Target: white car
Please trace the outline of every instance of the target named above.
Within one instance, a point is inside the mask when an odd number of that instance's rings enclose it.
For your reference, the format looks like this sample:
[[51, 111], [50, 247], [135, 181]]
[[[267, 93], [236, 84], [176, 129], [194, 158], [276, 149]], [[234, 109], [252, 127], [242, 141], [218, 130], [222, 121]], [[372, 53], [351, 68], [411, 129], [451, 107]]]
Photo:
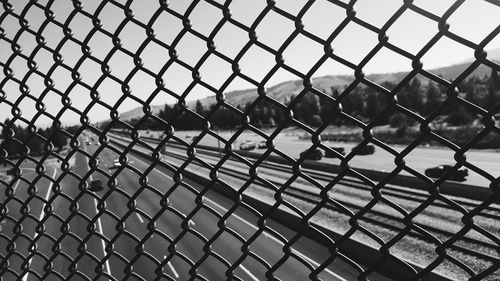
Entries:
[[115, 161], [114, 159], [113, 166], [114, 167], [120, 167], [121, 165], [120, 161], [117, 159]]
[[253, 141], [251, 140], [247, 140], [243, 142], [240, 145], [240, 150], [252, 150], [256, 148], [256, 143]]

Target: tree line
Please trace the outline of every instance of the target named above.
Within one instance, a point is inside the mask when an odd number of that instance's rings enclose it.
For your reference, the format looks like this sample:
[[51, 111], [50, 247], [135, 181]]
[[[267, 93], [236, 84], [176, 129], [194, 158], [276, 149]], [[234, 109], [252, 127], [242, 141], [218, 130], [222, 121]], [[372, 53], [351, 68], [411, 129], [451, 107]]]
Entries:
[[[44, 147], [50, 143], [57, 149], [61, 150], [67, 143], [67, 136], [63, 133], [61, 129], [56, 129], [51, 127], [44, 129], [38, 129], [34, 135], [27, 127], [23, 127], [15, 124], [10, 119], [6, 119], [3, 124], [6, 126], [2, 128], [2, 132], [0, 135], [2, 142], [0, 148], [6, 151], [11, 158], [28, 152], [28, 147], [30, 155], [37, 155], [45, 152]], [[9, 129], [12, 130], [13, 136], [9, 133]]]
[[[290, 106], [292, 101], [297, 97], [293, 96], [283, 105], [277, 105], [263, 98], [257, 105], [248, 104], [243, 106], [239, 105], [233, 108], [213, 104], [206, 108], [198, 99], [194, 108], [189, 110], [177, 104], [173, 105], [166, 104], [156, 118], [150, 118], [146, 120], [135, 119], [130, 122], [132, 126], [136, 126], [140, 121], [140, 129], [163, 130], [170, 124], [177, 130], [190, 130], [201, 129], [205, 124], [204, 120], [208, 119], [213, 127], [221, 129], [234, 129], [242, 125], [244, 121], [241, 112], [248, 112], [251, 124], [259, 128], [272, 127], [283, 124], [287, 126], [291, 125], [289, 114], [290, 107], [296, 120], [310, 126], [317, 127], [325, 124], [330, 125], [350, 125], [349, 119], [340, 117], [337, 113], [337, 107], [333, 99], [341, 99], [342, 111], [364, 122], [369, 122], [379, 115], [377, 125], [389, 124], [396, 127], [407, 126], [413, 124], [407, 115], [396, 112], [391, 104], [391, 98], [367, 86], [359, 86], [350, 91], [347, 95], [341, 96], [342, 89], [332, 88], [326, 91], [331, 98], [323, 96], [319, 96], [309, 92], [302, 96], [299, 101]], [[415, 77], [397, 93], [397, 104], [423, 116], [429, 115], [447, 99], [446, 87], [434, 82], [423, 83]], [[491, 75], [483, 77], [472, 77], [463, 82], [459, 86], [460, 97], [489, 110], [500, 101], [500, 79], [497, 71], [492, 70]], [[455, 126], [471, 124], [476, 118], [475, 114], [465, 108], [461, 102], [448, 102], [446, 107], [439, 114], [443, 116], [440, 121]], [[392, 89], [396, 86], [389, 82], [385, 82], [381, 85], [387, 89]]]
[[[166, 104], [156, 117], [131, 120], [130, 125], [135, 126], [141, 129], [164, 130], [171, 125], [177, 130], [196, 130], [204, 128], [207, 119], [213, 128], [220, 129], [234, 129], [246, 122], [243, 112], [247, 112], [250, 124], [259, 128], [274, 127], [278, 125], [291, 126], [290, 111], [295, 120], [313, 127], [324, 125], [351, 125], [349, 119], [340, 116], [335, 100], [340, 99], [343, 112], [364, 122], [369, 122], [378, 116], [377, 125], [387, 124], [402, 129], [399, 133], [404, 134], [406, 128], [414, 123], [407, 115], [395, 112], [391, 98], [367, 86], [360, 86], [345, 94], [340, 93], [343, 89], [332, 88], [324, 92], [329, 96], [320, 96], [309, 92], [299, 98], [292, 95], [284, 104], [277, 104], [262, 98], [258, 104], [239, 105], [234, 108], [213, 104], [206, 108], [198, 99], [194, 108], [189, 110], [177, 104], [173, 105]], [[44, 152], [44, 147], [49, 142], [59, 150], [68, 143], [67, 136], [59, 129], [52, 128], [38, 129], [34, 135], [29, 128], [18, 125], [6, 118], [0, 137], [2, 141], [1, 147], [11, 156], [25, 153], [28, 147], [31, 154], [38, 154]], [[397, 93], [397, 104], [423, 116], [430, 114], [447, 99], [446, 88], [434, 82], [424, 83], [415, 78]], [[491, 75], [483, 77], [472, 77], [459, 84], [459, 95], [466, 100], [485, 109], [490, 110], [500, 102], [500, 77], [496, 70], [492, 70]], [[448, 102], [446, 107], [440, 111], [441, 117], [439, 122], [444, 122], [453, 126], [470, 125], [477, 117], [460, 102]], [[395, 85], [385, 81], [382, 86], [388, 89], [393, 89]], [[6, 128], [10, 128], [13, 132], [13, 137]], [[106, 126], [107, 122], [100, 125]]]

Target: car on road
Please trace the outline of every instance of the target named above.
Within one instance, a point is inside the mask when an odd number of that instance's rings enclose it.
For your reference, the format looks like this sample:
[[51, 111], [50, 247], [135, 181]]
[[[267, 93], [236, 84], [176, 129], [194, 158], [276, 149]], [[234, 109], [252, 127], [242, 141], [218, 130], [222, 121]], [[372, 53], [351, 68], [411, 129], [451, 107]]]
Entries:
[[102, 181], [100, 180], [92, 180], [90, 184], [90, 187], [87, 189], [90, 191], [94, 191], [92, 192], [99, 191], [100, 191], [104, 189], [102, 183]]
[[323, 154], [322, 150], [318, 149], [316, 149], [312, 151], [307, 150], [300, 153], [300, 157], [306, 159], [317, 160], [321, 160], [323, 156]]
[[334, 152], [336, 152], [344, 156], [345, 156], [345, 148], [341, 147], [330, 147], [331, 150], [333, 150], [334, 151], [327, 150], [325, 150], [325, 154], [324, 157], [331, 158], [336, 158], [338, 155]]
[[360, 155], [369, 155], [374, 153], [375, 151], [375, 147], [374, 145], [368, 144], [360, 149], [357, 154]]
[[267, 148], [267, 142], [264, 140], [260, 141], [257, 145], [257, 148], [262, 149]]
[[247, 141], [242, 142], [239, 147], [241, 151], [242, 150], [252, 150], [256, 148], [256, 145], [254, 141], [250, 140], [245, 140]]
[[[449, 165], [440, 165], [435, 167], [429, 168], [425, 170], [425, 175], [431, 178], [439, 178], [453, 168], [453, 166]], [[468, 169], [464, 168], [460, 169], [459, 169], [453, 173], [448, 177], [449, 180], [460, 181], [465, 181], [467, 176], [468, 176]]]

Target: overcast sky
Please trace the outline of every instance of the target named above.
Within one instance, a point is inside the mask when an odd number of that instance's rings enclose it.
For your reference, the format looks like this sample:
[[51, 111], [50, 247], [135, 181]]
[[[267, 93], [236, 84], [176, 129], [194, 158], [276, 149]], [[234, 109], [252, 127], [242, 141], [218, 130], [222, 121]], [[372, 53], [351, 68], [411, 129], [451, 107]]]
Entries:
[[[500, 25], [500, 7], [482, 0], [466, 0], [449, 19], [450, 31], [478, 45], [492, 31]], [[406, 10], [388, 31], [389, 42], [415, 55], [438, 31], [438, 23], [410, 10]], [[377, 34], [351, 21], [332, 43], [335, 54], [355, 64], [359, 63], [378, 42]], [[345, 9], [326, 0], [318, 0], [313, 3], [302, 18], [305, 30], [325, 40], [346, 17]], [[285, 63], [303, 73], [307, 73], [323, 54], [323, 46], [300, 34], [283, 52]], [[424, 68], [429, 69], [461, 62], [474, 56], [473, 50], [447, 38], [442, 38], [423, 58]], [[257, 27], [258, 40], [277, 51], [295, 29], [294, 22], [271, 10]], [[355, 3], [356, 17], [379, 28], [403, 5], [403, 0], [360, 0]], [[276, 62], [272, 54], [257, 46], [252, 46], [240, 61], [241, 72], [260, 82]], [[217, 50], [233, 60], [249, 39], [249, 33], [227, 21], [215, 38]], [[384, 47], [364, 68], [364, 73], [381, 73], [411, 70], [411, 61]], [[189, 16], [193, 29], [207, 37], [224, 15], [221, 10], [204, 1], [200, 1]], [[211, 54], [200, 70], [203, 81], [219, 89], [232, 72], [231, 64]], [[268, 3], [264, 0], [233, 0], [230, 5], [232, 18], [250, 27]], [[207, 50], [207, 43], [190, 33], [186, 33], [175, 48], [181, 60], [193, 67]], [[183, 28], [181, 20], [164, 11], [152, 25], [157, 38], [169, 46]], [[167, 88], [181, 95], [192, 81], [191, 71], [174, 62], [163, 76]], [[152, 41], [140, 55], [146, 68], [157, 74], [170, 59], [168, 51]], [[144, 29], [130, 21], [118, 36], [126, 49], [135, 52], [147, 37]], [[18, 101], [26, 119], [31, 120], [36, 112], [34, 101], [28, 98], [18, 100], [20, 95], [19, 84], [8, 80], [2, 88], [10, 102]], [[140, 70], [130, 81], [131, 92], [142, 100], [146, 100], [156, 88], [154, 78]], [[124, 10], [108, 2], [98, 16], [105, 29], [113, 33], [125, 17]], [[118, 50], [109, 62], [113, 74], [122, 81], [133, 70], [134, 64], [131, 57]], [[135, 0], [131, 6], [136, 19], [147, 23], [159, 8], [158, 0]], [[104, 59], [113, 47], [111, 38], [98, 31], [91, 39], [89, 43], [93, 56], [100, 60]], [[97, 88], [102, 100], [109, 104], [114, 104], [122, 94], [121, 85], [112, 79], [106, 78]], [[92, 20], [78, 13], [69, 24], [75, 39], [83, 41], [93, 27]], [[456, 1], [442, 0], [417, 0], [412, 4], [440, 17]], [[93, 87], [102, 74], [99, 64], [87, 59], [79, 69], [83, 82]], [[315, 77], [340, 74], [354, 74], [352, 69], [330, 59], [314, 73]], [[84, 110], [91, 100], [90, 91], [79, 85], [68, 92], [74, 108]], [[66, 64], [72, 68], [82, 56], [80, 45], [68, 40], [60, 52]], [[64, 93], [73, 81], [70, 71], [58, 66], [51, 76], [57, 89]], [[57, 21], [64, 23], [73, 9], [71, 0], [56, 0], [51, 8]], [[51, 22], [42, 33], [50, 47], [55, 49], [64, 36], [62, 28]], [[34, 6], [27, 10], [26, 17], [30, 24], [30, 29], [37, 31], [46, 18], [42, 10]], [[47, 73], [54, 62], [50, 53], [41, 49], [33, 56], [40, 72]], [[47, 112], [54, 115], [62, 108], [61, 98], [57, 93], [51, 92], [43, 99]], [[308, 1], [282, 0], [276, 2], [276, 6], [296, 16]], [[13, 39], [20, 29], [19, 20], [8, 15], [1, 23], [7, 38]], [[32, 97], [38, 98], [45, 89], [42, 77], [32, 73], [27, 80]], [[23, 80], [28, 72], [27, 61], [17, 56], [9, 63], [17, 79]], [[35, 37], [27, 32], [22, 32], [18, 39], [25, 55], [31, 56], [36, 44]], [[284, 81], [298, 79], [298, 77], [281, 68], [265, 86], [269, 87]], [[109, 118], [109, 110], [97, 105], [91, 109], [89, 116], [93, 122]], [[0, 61], [3, 65], [12, 57], [11, 44], [0, 38]], [[187, 96], [187, 100], [194, 100], [215, 94], [198, 84]], [[169, 2], [169, 8], [183, 15], [192, 1], [177, 0]], [[226, 91], [251, 88], [251, 84], [237, 77], [229, 86]], [[152, 104], [172, 103], [176, 100], [166, 92], [162, 92], [153, 99]], [[101, 1], [85, 0], [82, 8], [93, 15]], [[10, 117], [11, 107], [0, 101], [0, 120]], [[78, 114], [67, 111], [63, 116], [63, 122], [73, 123], [79, 120]], [[139, 106], [135, 101], [128, 100], [118, 108], [123, 112]], [[17, 14], [21, 13], [28, 0], [11, 1]], [[487, 45], [486, 50], [500, 48], [500, 34]], [[36, 122], [40, 124], [51, 122], [46, 118], [41, 118]], [[5, 77], [3, 71], [0, 75], [1, 82]], [[4, 14], [4, 8], [0, 6], [0, 13]], [[43, 5], [48, 1], [37, 1]]]

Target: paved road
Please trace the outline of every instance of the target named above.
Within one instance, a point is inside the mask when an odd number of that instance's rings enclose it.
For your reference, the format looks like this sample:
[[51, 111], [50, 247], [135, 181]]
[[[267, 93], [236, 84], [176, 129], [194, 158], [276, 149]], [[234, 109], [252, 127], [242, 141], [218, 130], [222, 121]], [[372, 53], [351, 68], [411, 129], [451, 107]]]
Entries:
[[[90, 219], [95, 216], [96, 207], [91, 206], [92, 198], [87, 191], [78, 189], [79, 176], [84, 175], [81, 165], [83, 157], [79, 154], [73, 174], [63, 173], [60, 169], [60, 164], [53, 160], [45, 161], [46, 172], [42, 176], [34, 170], [35, 165], [27, 162], [22, 164], [22, 180], [16, 182], [12, 187], [15, 191], [13, 198], [1, 197], [2, 202], [7, 206], [9, 216], [1, 221], [2, 229], [0, 243], [0, 254], [9, 262], [8, 271], [2, 275], [3, 280], [60, 280], [66, 278], [73, 280], [88, 280], [77, 273], [71, 274], [70, 269], [72, 264], [77, 266], [78, 272], [87, 273], [93, 273], [99, 259], [103, 258], [102, 251], [98, 246], [99, 237], [94, 235], [94, 231], [88, 229]], [[76, 198], [74, 206], [79, 206], [78, 213], [71, 212], [72, 206], [71, 201]], [[9, 245], [15, 246], [15, 251], [9, 251]], [[96, 280], [109, 280], [106, 278], [100, 278]], [[43, 221], [43, 228], [38, 224]], [[69, 163], [75, 163], [74, 159]]]
[[[444, 147], [418, 147], [408, 154], [404, 159], [407, 166], [423, 174], [425, 169], [444, 164], [455, 164], [454, 155], [454, 151]], [[359, 168], [372, 169], [382, 171], [391, 171], [396, 167], [394, 163], [395, 156], [380, 148], [376, 148], [374, 155], [356, 156], [350, 161], [350, 166]], [[487, 172], [495, 178], [500, 177], [500, 152], [493, 150], [472, 150], [465, 153], [468, 161], [468, 162]], [[312, 142], [306, 139], [302, 140], [295, 135], [291, 135], [281, 134], [275, 138], [275, 148], [281, 151], [292, 157], [298, 158], [299, 154], [311, 146]], [[490, 184], [489, 180], [469, 169], [469, 178], [463, 183], [486, 187]], [[240, 143], [246, 140], [252, 140], [257, 143], [265, 139], [254, 133], [244, 132], [234, 143], [234, 147], [237, 149]], [[326, 146], [339, 147], [344, 147], [347, 154], [357, 144], [325, 141], [323, 142]], [[174, 134], [189, 143], [191, 142], [193, 137], [198, 135], [200, 132], [181, 131]], [[207, 134], [202, 140], [201, 144], [217, 147], [218, 143], [217, 139]], [[161, 133], [155, 132], [140, 131], [142, 136], [158, 137]], [[340, 160], [331, 158], [323, 158], [320, 162], [339, 164]], [[221, 132], [220, 134], [223, 138], [228, 139], [232, 136], [234, 132]], [[393, 145], [391, 147], [400, 152], [407, 146]]]
[[[241, 248], [244, 242], [256, 233], [255, 217], [245, 219], [249, 214], [234, 215], [229, 217], [226, 226], [232, 230], [219, 232], [218, 222], [232, 203], [212, 193], [205, 197], [204, 205], [197, 205], [195, 193], [182, 186], [176, 186], [170, 176], [161, 169], [153, 169], [148, 175], [148, 184], [145, 189], [140, 190], [140, 176], [150, 165], [137, 157], [129, 157], [133, 165], [140, 174], [126, 170], [111, 169], [119, 174], [117, 178], [119, 192], [110, 192], [106, 201], [108, 210], [120, 217], [128, 217], [125, 221], [126, 230], [133, 234], [126, 238], [120, 236], [117, 241], [132, 244], [138, 240], [148, 239], [144, 245], [144, 251], [151, 254], [152, 258], [139, 260], [135, 271], [147, 280], [153, 280], [155, 264], [171, 254], [167, 246], [175, 243], [177, 252], [165, 267], [165, 272], [175, 279], [186, 280], [191, 276], [190, 269], [199, 266], [197, 273], [209, 280], [222, 280], [228, 265], [233, 264], [242, 257]], [[250, 256], [245, 258], [233, 273], [243, 280], [265, 280], [266, 267], [272, 266], [284, 256], [281, 243], [268, 234], [260, 234], [250, 247], [251, 251], [264, 259], [265, 264]], [[309, 269], [296, 259], [290, 258], [276, 270], [276, 276], [283, 280], [308, 280]], [[355, 277], [345, 264], [337, 263], [329, 270], [322, 273], [322, 278], [329, 280], [343, 280], [332, 271], [341, 272], [349, 278]], [[117, 155], [105, 150], [101, 155], [103, 167], [110, 167]], [[112, 229], [108, 230], [106, 226], [117, 224], [109, 215], [103, 222], [105, 235], [116, 232]], [[306, 255], [311, 255], [311, 250], [322, 249], [319, 261], [324, 261], [329, 254], [317, 244], [311, 246]], [[151, 238], [147, 226], [159, 212], [163, 213], [156, 221], [153, 238]], [[122, 266], [113, 259], [110, 262], [113, 275], [120, 274]], [[169, 191], [169, 205], [162, 209], [161, 196]], [[130, 198], [135, 198], [135, 207], [138, 212], [128, 212], [127, 203], [131, 202]], [[183, 230], [182, 225], [185, 217], [192, 212], [193, 216], [186, 223], [187, 228]], [[131, 258], [138, 257], [134, 248], [127, 254]], [[204, 245], [211, 243], [211, 252], [204, 252]], [[341, 266], [342, 270], [336, 270], [336, 266]], [[150, 265], [149, 269], [142, 264]], [[308, 262], [316, 262], [308, 258]]]
[[[16, 183], [15, 199], [8, 200], [2, 193], [1, 201], [7, 203], [10, 218], [3, 221], [0, 236], [0, 252], [9, 262], [8, 272], [4, 274], [5, 280], [17, 279], [28, 280], [57, 280], [69, 278], [73, 280], [121, 280], [127, 276], [132, 280], [187, 280], [193, 277], [203, 280], [223, 280], [227, 278], [226, 272], [230, 266], [236, 279], [247, 280], [267, 280], [266, 272], [272, 272], [274, 276], [282, 280], [306, 280], [311, 270], [330, 258], [327, 249], [308, 239], [302, 238], [294, 245], [291, 257], [284, 254], [282, 242], [267, 231], [261, 233], [256, 226], [257, 216], [238, 207], [225, 221], [225, 231], [220, 230], [221, 219], [233, 205], [231, 201], [217, 194], [208, 191], [202, 204], [196, 200], [197, 189], [203, 188], [185, 180], [193, 189], [175, 184], [167, 170], [160, 168], [150, 169], [150, 163], [143, 159], [130, 156], [133, 168], [113, 168], [113, 161], [119, 157], [108, 149], [99, 152], [100, 159], [99, 170], [88, 174], [88, 159], [82, 154], [76, 154], [73, 167], [69, 174], [60, 170], [60, 165], [53, 163], [48, 167], [44, 177], [36, 180], [38, 174], [28, 165], [23, 165], [24, 177], [28, 181]], [[355, 270], [337, 258], [320, 276], [323, 280], [350, 280], [356, 278]], [[89, 182], [98, 178], [107, 184], [109, 175], [116, 180], [117, 187], [94, 193], [87, 190], [80, 183], [82, 178]], [[286, 238], [292, 237], [293, 232], [270, 220], [267, 224]], [[28, 184], [31, 180], [36, 182], [37, 191], [35, 197]], [[91, 145], [83, 148], [92, 154], [99, 146]], [[34, 231], [39, 219], [44, 220], [44, 228]], [[254, 239], [245, 253], [242, 249], [250, 238]], [[10, 240], [15, 242], [15, 251], [8, 250]], [[22, 204], [30, 205], [29, 211], [22, 210]], [[32, 240], [36, 240], [36, 251], [33, 245]], [[96, 272], [104, 273], [99, 279]], [[283, 264], [278, 267], [274, 266], [279, 262]], [[143, 176], [146, 172], [147, 182]]]

